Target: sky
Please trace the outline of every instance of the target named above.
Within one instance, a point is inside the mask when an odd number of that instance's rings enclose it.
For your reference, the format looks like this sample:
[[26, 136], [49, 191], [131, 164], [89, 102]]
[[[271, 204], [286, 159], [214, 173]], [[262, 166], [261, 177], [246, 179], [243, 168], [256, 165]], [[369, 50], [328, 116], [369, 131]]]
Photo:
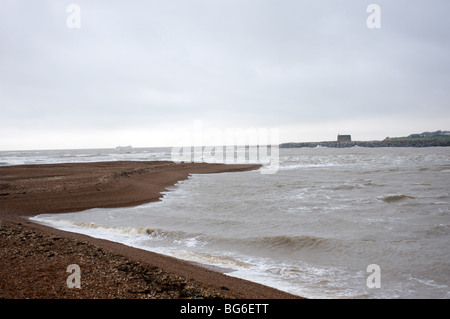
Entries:
[[[224, 131], [231, 128], [279, 130], [279, 142], [334, 141], [338, 134], [351, 134], [353, 140], [377, 140], [427, 131], [450, 130], [450, 1], [356, 0], [184, 0], [112, 1], [0, 0], [0, 150], [107, 148], [123, 145], [138, 147], [174, 146], [185, 143], [182, 139], [200, 123], [207, 134], [208, 130]], [[377, 4], [376, 9], [367, 10], [370, 4]]]

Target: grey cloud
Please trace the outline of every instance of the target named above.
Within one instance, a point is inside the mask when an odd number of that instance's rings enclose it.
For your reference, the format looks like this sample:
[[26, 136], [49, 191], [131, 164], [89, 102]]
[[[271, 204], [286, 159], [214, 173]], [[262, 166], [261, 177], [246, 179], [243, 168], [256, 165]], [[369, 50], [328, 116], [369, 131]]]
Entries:
[[184, 122], [202, 119], [222, 124], [233, 121], [242, 125], [278, 126], [366, 118], [414, 116], [420, 118], [426, 112], [449, 118], [449, 52], [450, 26], [446, 14], [450, 8], [448, 1], [376, 1], [382, 8], [382, 28], [375, 30], [366, 28], [367, 4], [360, 1], [249, 1], [156, 1], [77, 1], [81, 8], [81, 29], [68, 29], [66, 23], [68, 2], [50, 1], [3, 1], [0, 8], [0, 101], [2, 130], [34, 127], [44, 130], [49, 126], [58, 131], [86, 129], [107, 130]]

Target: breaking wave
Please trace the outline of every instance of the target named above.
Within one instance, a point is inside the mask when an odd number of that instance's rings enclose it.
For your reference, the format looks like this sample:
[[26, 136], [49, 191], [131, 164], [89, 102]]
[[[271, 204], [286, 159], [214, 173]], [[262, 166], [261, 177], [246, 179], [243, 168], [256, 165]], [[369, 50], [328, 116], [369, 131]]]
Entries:
[[333, 250], [337, 245], [338, 241], [325, 238], [303, 235], [305, 236], [273, 236], [258, 238], [252, 240], [254, 244], [265, 248], [277, 250], [282, 250], [295, 251], [303, 249], [307, 249], [316, 250], [326, 251]]
[[197, 233], [188, 233], [183, 231], [149, 227], [125, 227], [102, 225], [88, 222], [84, 222], [55, 219], [51, 217], [41, 216], [35, 216], [30, 219], [36, 222], [43, 223], [55, 227], [71, 231], [81, 232], [94, 237], [110, 238], [112, 240], [126, 237], [138, 239], [141, 241], [150, 241], [164, 242], [168, 245], [174, 245], [180, 247], [199, 247], [209, 245], [216, 245], [221, 246], [229, 251], [239, 250], [243, 247], [249, 247], [256, 252], [270, 256], [289, 253], [293, 253], [304, 250], [319, 252], [337, 252], [345, 250], [346, 246], [344, 242], [335, 238], [331, 239], [306, 235], [300, 236], [288, 236], [284, 235], [274, 236], [231, 238], [223, 237], [219, 235], [214, 236]]
[[131, 237], [138, 236], [142, 239], [146, 239], [180, 243], [184, 241], [191, 243], [188, 245], [193, 245], [193, 241], [197, 240], [200, 234], [191, 234], [181, 231], [175, 231], [149, 227], [121, 227], [117, 226], [101, 225], [93, 223], [54, 219], [50, 217], [44, 217], [36, 216], [29, 219], [41, 223], [48, 224], [54, 227], [69, 230], [83, 232], [94, 237], [98, 236], [103, 237], [127, 236]]

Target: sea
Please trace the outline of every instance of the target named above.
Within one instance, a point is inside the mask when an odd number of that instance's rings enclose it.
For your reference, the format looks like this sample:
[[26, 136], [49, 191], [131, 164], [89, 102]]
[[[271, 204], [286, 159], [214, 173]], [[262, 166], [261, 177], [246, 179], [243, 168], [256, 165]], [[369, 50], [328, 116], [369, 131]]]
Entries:
[[[102, 208], [55, 215], [38, 214], [31, 220], [56, 228], [109, 240], [189, 261], [223, 272], [227, 275], [256, 282], [307, 298], [343, 298], [364, 299], [383, 298], [446, 299], [450, 297], [450, 148], [440, 147], [414, 148], [322, 148], [279, 148], [278, 169], [272, 174], [261, 174], [261, 170], [201, 175], [194, 174], [165, 191], [161, 200], [134, 207], [108, 209]], [[133, 160], [171, 160], [171, 148], [133, 148], [129, 149], [104, 149], [0, 152], [0, 165]]]

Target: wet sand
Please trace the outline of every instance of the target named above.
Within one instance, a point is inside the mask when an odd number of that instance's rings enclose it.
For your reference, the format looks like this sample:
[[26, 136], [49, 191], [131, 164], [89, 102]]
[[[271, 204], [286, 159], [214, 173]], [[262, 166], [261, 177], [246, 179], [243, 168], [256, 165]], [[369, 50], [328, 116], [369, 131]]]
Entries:
[[[193, 174], [221, 173], [259, 169], [260, 165], [190, 163], [122, 161], [118, 162], [79, 163], [11, 166], [0, 167], [0, 298], [58, 299], [63, 298], [101, 299], [118, 298], [134, 299], [139, 298], [197, 298], [290, 299], [299, 297], [259, 284], [227, 276], [218, 269], [213, 269], [185, 261], [85, 235], [61, 231], [31, 222], [28, 217], [40, 214], [74, 212], [92, 208], [133, 206], [159, 200], [162, 191]], [[70, 264], [79, 264], [81, 272], [81, 288], [68, 288], [66, 281], [70, 274], [66, 270]]]

